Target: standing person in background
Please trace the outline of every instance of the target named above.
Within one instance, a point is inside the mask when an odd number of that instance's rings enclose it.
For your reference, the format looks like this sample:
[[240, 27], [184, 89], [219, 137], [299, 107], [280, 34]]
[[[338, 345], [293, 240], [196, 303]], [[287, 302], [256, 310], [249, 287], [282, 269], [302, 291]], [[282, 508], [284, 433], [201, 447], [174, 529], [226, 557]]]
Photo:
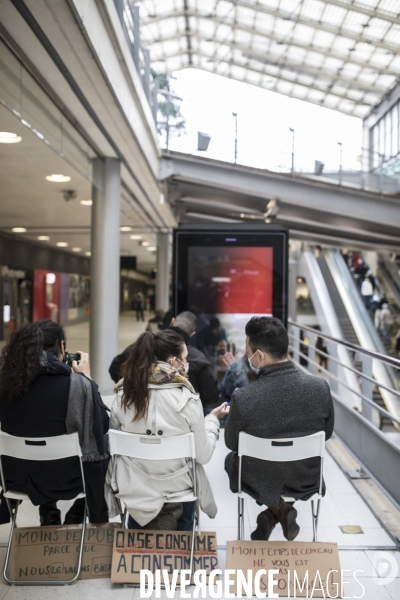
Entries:
[[[108, 522], [107, 507], [104, 498], [104, 483], [108, 459], [105, 436], [109, 421], [107, 410], [100, 397], [97, 384], [91, 380], [88, 355], [80, 351], [80, 362], [72, 361], [72, 368], [63, 362], [66, 354], [66, 339], [64, 331], [58, 324], [48, 319], [44, 320], [24, 326], [15, 332], [3, 350], [0, 363], [0, 415], [2, 431], [14, 436], [38, 438], [64, 435], [78, 431], [81, 448], [90, 521], [94, 523]], [[9, 490], [28, 494], [33, 504], [39, 505], [40, 525], [61, 525], [61, 514], [56, 501], [72, 499], [81, 492], [81, 476], [79, 460], [75, 457], [54, 461], [26, 461], [5, 456], [2, 460]], [[82, 523], [85, 504], [85, 499], [78, 499], [66, 515], [64, 524]]]
[[140, 290], [136, 293], [135, 297], [136, 307], [136, 315], [137, 321], [142, 320], [140, 321], [144, 321], [144, 303], [145, 303], [143, 294]]
[[256, 379], [256, 376], [249, 367], [247, 353], [241, 358], [236, 361], [231, 353], [227, 353], [225, 356], [225, 360], [228, 367], [220, 386], [220, 394], [223, 400], [230, 401], [232, 395], [235, 389], [244, 387]]
[[371, 301], [373, 297], [373, 287], [371, 281], [369, 277], [367, 277], [362, 281], [361, 288], [361, 293], [364, 303], [365, 307], [369, 310]]
[[197, 334], [196, 339], [196, 344], [198, 349], [203, 351], [207, 356], [209, 352], [214, 353], [217, 345], [222, 340], [226, 340], [226, 334], [225, 329], [221, 327], [219, 319], [215, 317], [210, 319], [209, 325], [207, 325]]
[[388, 304], [384, 303], [381, 310], [379, 312], [378, 326], [378, 330], [382, 335], [384, 341], [388, 341], [390, 337], [389, 335], [390, 327], [393, 322], [393, 317]]
[[367, 269], [369, 270], [366, 273], [366, 277], [368, 277], [371, 282], [373, 289], [374, 291], [376, 287], [376, 282], [375, 277], [372, 272], [371, 269]]
[[[316, 349], [320, 352], [317, 352], [319, 363], [321, 368], [327, 369], [328, 363], [328, 358], [324, 355], [328, 354], [328, 349], [327, 349], [325, 340], [322, 337], [318, 336], [316, 340]], [[319, 353], [321, 352], [325, 353], [323, 354]]]

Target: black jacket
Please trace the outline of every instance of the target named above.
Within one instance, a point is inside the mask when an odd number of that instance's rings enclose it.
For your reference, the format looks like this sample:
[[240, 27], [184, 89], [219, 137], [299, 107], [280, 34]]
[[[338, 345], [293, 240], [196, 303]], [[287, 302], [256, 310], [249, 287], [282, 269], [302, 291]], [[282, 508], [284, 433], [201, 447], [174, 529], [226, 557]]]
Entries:
[[[177, 327], [171, 327], [167, 329], [173, 330], [180, 334], [186, 343], [188, 350], [188, 354], [189, 370], [188, 377], [194, 388], [200, 395], [203, 406], [214, 405], [218, 400], [219, 392], [217, 383], [213, 376], [209, 361], [203, 353], [195, 347], [190, 345], [190, 336], [184, 331]], [[110, 375], [114, 382], [120, 381], [121, 376], [121, 366], [127, 359], [132, 348], [132, 344], [114, 358], [109, 368]]]
[[[227, 456], [225, 466], [229, 476], [231, 490], [237, 493], [238, 475], [238, 459], [237, 455], [239, 432], [243, 431], [260, 438], [281, 438], [306, 436], [324, 430], [328, 440], [331, 436], [334, 424], [334, 410], [329, 387], [326, 381], [300, 372], [291, 361], [266, 366], [262, 369], [256, 381], [234, 392], [231, 399], [230, 410], [225, 429], [225, 441], [228, 448], [234, 451]], [[242, 464], [242, 489], [253, 497], [261, 504], [277, 508], [282, 503], [281, 494], [296, 498], [306, 500], [319, 490], [320, 458], [312, 458], [298, 461], [278, 463], [243, 457]]]
[[[36, 438], [63, 435], [67, 433], [65, 421], [67, 412], [71, 368], [55, 359], [59, 367], [59, 372], [39, 374], [30, 385], [27, 392], [11, 403], [2, 400], [0, 415], [2, 431], [15, 436]], [[6, 479], [9, 489], [27, 493], [35, 506], [55, 500], [66, 500], [74, 498], [81, 490], [81, 476], [78, 458], [70, 458], [57, 461], [26, 461], [5, 456], [2, 459]], [[107, 509], [104, 498], [104, 483], [108, 461], [83, 462], [88, 504], [91, 522], [108, 522]], [[92, 382], [93, 399], [97, 406], [104, 435], [108, 432], [109, 418], [99, 394], [97, 384]]]

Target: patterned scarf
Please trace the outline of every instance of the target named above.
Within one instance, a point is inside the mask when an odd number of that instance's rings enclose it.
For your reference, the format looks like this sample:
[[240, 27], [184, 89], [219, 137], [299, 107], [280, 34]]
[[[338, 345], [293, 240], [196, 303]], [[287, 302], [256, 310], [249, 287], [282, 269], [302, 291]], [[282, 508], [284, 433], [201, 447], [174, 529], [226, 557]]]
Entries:
[[[183, 367], [176, 369], [167, 363], [160, 361], [156, 364], [151, 366], [149, 377], [149, 384], [162, 385], [172, 383], [177, 383], [186, 386], [192, 393], [196, 393], [191, 383], [188, 378], [187, 374], [183, 372]], [[123, 388], [123, 378], [116, 385], [114, 389], [116, 393]]]

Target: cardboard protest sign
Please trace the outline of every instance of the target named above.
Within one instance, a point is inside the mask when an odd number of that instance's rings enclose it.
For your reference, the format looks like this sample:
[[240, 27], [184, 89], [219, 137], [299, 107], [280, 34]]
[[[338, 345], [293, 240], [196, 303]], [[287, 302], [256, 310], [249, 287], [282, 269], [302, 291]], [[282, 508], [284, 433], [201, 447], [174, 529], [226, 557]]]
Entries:
[[[115, 531], [111, 578], [112, 583], [140, 583], [140, 570], [146, 569], [154, 573], [158, 570], [167, 570], [171, 579], [174, 571], [185, 569], [189, 569], [192, 533], [184, 531], [171, 531], [129, 530], [120, 529]], [[204, 570], [208, 574], [218, 567], [217, 546], [216, 533], [203, 532], [195, 536], [194, 570]]]
[[[227, 541], [226, 569], [241, 570], [246, 578], [248, 570], [252, 570], [253, 588], [254, 594], [254, 579], [258, 570], [265, 569], [267, 573], [260, 578], [260, 591], [268, 593], [268, 571], [273, 570], [279, 571], [272, 578], [277, 582], [273, 591], [281, 596], [318, 598], [323, 597], [335, 597], [340, 597], [340, 584], [341, 578], [339, 557], [337, 547], [335, 543], [301, 542]], [[237, 573], [230, 578], [234, 582], [229, 591], [236, 592], [237, 588]]]
[[[10, 561], [9, 572], [10, 578], [18, 581], [31, 580], [45, 580], [54, 581], [72, 578], [76, 572], [81, 534], [81, 527], [74, 525], [57, 527], [53, 526], [22, 528], [15, 529], [13, 537], [13, 546]], [[92, 524], [86, 526], [84, 550], [81, 571], [79, 579], [109, 578], [111, 573], [111, 561], [113, 545], [114, 531], [120, 527], [120, 523], [107, 523], [96, 525]]]

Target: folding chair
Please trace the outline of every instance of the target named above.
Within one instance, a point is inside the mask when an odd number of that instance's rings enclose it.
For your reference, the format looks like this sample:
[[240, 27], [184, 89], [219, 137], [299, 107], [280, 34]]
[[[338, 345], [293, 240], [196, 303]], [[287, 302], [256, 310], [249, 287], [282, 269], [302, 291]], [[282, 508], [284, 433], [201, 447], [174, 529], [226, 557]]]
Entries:
[[[109, 446], [111, 456], [118, 455], [147, 460], [167, 460], [181, 458], [187, 458], [191, 459], [192, 476], [193, 484], [193, 491], [185, 496], [179, 499], [179, 502], [193, 502], [198, 500], [197, 492], [196, 473], [196, 457], [194, 437], [194, 433], [188, 433], [183, 435], [167, 437], [151, 436], [136, 434], [109, 429]], [[193, 525], [190, 558], [190, 567], [191, 577], [193, 574], [195, 530], [199, 531], [199, 523], [198, 510], [196, 510]], [[127, 510], [121, 512], [121, 519], [124, 529], [126, 525]], [[177, 502], [175, 499], [166, 502]]]
[[[239, 432], [239, 447], [238, 451], [239, 461], [238, 486], [238, 539], [241, 540], [244, 536], [244, 500], [245, 494], [241, 489], [242, 456], [246, 456], [263, 460], [275, 462], [290, 462], [319, 456], [321, 460], [319, 486], [319, 490], [318, 494], [314, 494], [311, 499], [311, 503], [313, 527], [313, 542], [317, 541], [317, 532], [320, 502], [322, 498], [323, 470], [323, 464], [325, 449], [325, 432], [322, 431], [308, 436], [280, 439], [268, 439], [255, 437], [243, 432]], [[294, 498], [281, 496], [285, 502], [295, 502]], [[314, 500], [317, 500], [317, 506], [315, 511], [314, 504]]]
[[[9, 584], [20, 585], [66, 585], [74, 582], [79, 576], [81, 568], [85, 534], [87, 508], [85, 482], [82, 464], [82, 455], [79, 440], [78, 433], [42, 438], [32, 438], [16, 437], [0, 431], [0, 473], [2, 486], [11, 517], [11, 528], [4, 567], [4, 578]], [[49, 461], [78, 456], [80, 464], [82, 483], [82, 491], [73, 500], [85, 498], [85, 506], [82, 524], [82, 530], [76, 575], [72, 579], [53, 581], [19, 581], [11, 580], [7, 575], [14, 531], [17, 526], [16, 522], [19, 505], [24, 500], [30, 500], [28, 495], [17, 491], [7, 490], [3, 469], [2, 456], [8, 456], [20, 459], [34, 461]], [[12, 500], [16, 502], [13, 508]]]

